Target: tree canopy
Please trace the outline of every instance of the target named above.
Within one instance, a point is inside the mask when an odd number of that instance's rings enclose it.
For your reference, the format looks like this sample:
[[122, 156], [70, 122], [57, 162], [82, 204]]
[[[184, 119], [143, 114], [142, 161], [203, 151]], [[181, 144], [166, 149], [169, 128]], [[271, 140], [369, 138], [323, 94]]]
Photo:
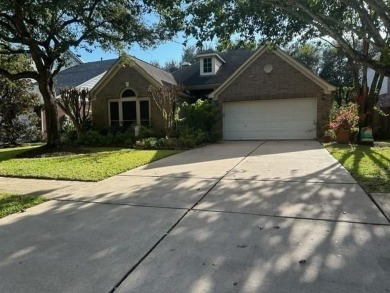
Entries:
[[[32, 111], [33, 107], [38, 105], [38, 97], [30, 92], [31, 86], [31, 82], [27, 79], [12, 81], [3, 76], [0, 75], [0, 144], [7, 144], [14, 145], [18, 139], [28, 139], [35, 135], [36, 125], [36, 115]], [[20, 70], [28, 70], [30, 67], [30, 62], [27, 56], [22, 55], [18, 56], [10, 56], [0, 55], [0, 63], [11, 72], [16, 72]]]
[[352, 73], [347, 60], [342, 51], [334, 47], [327, 43], [321, 42], [307, 42], [302, 44], [297, 42], [294, 42], [286, 49], [289, 54], [306, 66], [312, 71], [331, 84], [337, 87], [342, 87], [346, 86], [351, 87], [353, 83]]
[[[327, 39], [344, 51], [347, 56], [370, 67], [383, 74], [390, 75], [390, 51], [389, 44], [390, 22], [390, 1], [386, 0], [256, 0], [231, 1], [205, 0], [191, 2], [187, 8], [186, 34], [192, 35], [201, 40], [211, 40], [216, 36], [222, 40], [229, 40], [232, 34], [238, 34], [243, 38], [252, 40], [258, 37], [263, 41], [271, 41], [277, 44], [286, 43], [297, 37], [307, 39], [318, 37]], [[370, 54], [361, 49], [362, 42], [366, 42], [380, 54]]]

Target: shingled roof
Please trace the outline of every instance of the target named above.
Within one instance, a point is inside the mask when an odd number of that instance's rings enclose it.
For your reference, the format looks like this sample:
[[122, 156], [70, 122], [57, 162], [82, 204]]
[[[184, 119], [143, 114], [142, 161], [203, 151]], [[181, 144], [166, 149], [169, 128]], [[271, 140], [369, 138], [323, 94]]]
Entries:
[[[200, 65], [199, 61], [189, 66], [179, 69], [172, 73], [167, 72], [137, 58], [132, 57], [133, 61], [144, 71], [148, 74], [161, 85], [172, 84], [181, 84], [187, 87], [198, 86], [210, 87], [221, 84], [233, 74], [254, 52], [246, 49], [241, 49], [220, 53], [219, 54], [226, 62], [215, 75], [205, 76], [200, 76]], [[58, 74], [55, 80], [55, 89], [80, 86], [84, 84], [89, 88], [93, 88], [105, 74], [108, 71], [117, 63], [119, 62], [119, 58], [114, 59], [85, 63], [64, 70]]]
[[132, 57], [133, 61], [142, 69], [160, 84], [163, 85], [171, 84], [172, 85], [176, 85], [176, 81], [172, 73], [167, 72], [150, 64], [139, 59], [138, 58]]
[[246, 49], [241, 49], [239, 50], [234, 50], [226, 52], [218, 53], [218, 55], [226, 61], [218, 71], [215, 75], [211, 75], [203, 76], [200, 75], [200, 63], [199, 61], [189, 66], [181, 68], [173, 72], [173, 75], [176, 80], [178, 84], [181, 84], [187, 87], [206, 86], [210, 86], [222, 84], [226, 80], [247, 60], [251, 57], [254, 52]]
[[69, 68], [62, 71], [56, 76], [55, 81], [55, 87], [56, 89], [73, 87], [77, 87], [91, 79], [95, 78], [108, 70], [118, 59], [109, 59], [111, 60], [106, 60], [86, 63], [80, 64]]

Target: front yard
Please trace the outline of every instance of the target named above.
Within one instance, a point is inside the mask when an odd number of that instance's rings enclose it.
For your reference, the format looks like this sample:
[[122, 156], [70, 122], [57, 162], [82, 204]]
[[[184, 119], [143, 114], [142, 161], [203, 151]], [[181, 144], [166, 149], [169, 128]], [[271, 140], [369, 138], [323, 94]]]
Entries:
[[0, 176], [54, 179], [89, 181], [99, 181], [112, 176], [163, 158], [179, 152], [174, 150], [137, 150], [125, 148], [89, 148], [82, 150], [84, 152], [78, 154], [68, 153], [58, 154], [52, 157], [26, 158], [17, 158], [21, 153], [33, 150], [33, 147], [26, 147], [22, 148], [16, 148], [0, 149]]
[[387, 144], [380, 147], [373, 147], [361, 145], [350, 145], [332, 144], [326, 146], [327, 150], [345, 167], [367, 192], [372, 193], [379, 192], [390, 193], [390, 148]]

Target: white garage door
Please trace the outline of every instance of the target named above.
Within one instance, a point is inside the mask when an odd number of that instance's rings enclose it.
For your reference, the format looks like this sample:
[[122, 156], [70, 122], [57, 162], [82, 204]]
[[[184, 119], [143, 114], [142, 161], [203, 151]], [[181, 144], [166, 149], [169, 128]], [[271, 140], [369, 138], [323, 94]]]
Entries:
[[316, 136], [316, 123], [317, 119], [316, 98], [306, 98], [304, 99], [290, 99], [270, 100], [256, 101], [234, 102], [226, 102], [223, 106], [224, 112], [223, 125], [224, 139], [229, 140], [272, 139], [314, 139]]

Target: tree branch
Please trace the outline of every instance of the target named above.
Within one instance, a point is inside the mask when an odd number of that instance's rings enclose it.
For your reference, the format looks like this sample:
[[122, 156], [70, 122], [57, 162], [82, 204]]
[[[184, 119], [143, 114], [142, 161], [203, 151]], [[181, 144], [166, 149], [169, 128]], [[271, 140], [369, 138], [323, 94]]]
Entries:
[[389, 8], [383, 1], [379, 0], [369, 0], [371, 1], [364, 0], [364, 2], [368, 5], [372, 7], [372, 8], [377, 14], [383, 22], [384, 26], [386, 27], [387, 31], [390, 31], [390, 18], [388, 14], [389, 14]]
[[0, 75], [2, 75], [11, 80], [15, 80], [28, 78], [29, 79], [33, 79], [37, 81], [39, 80], [39, 74], [35, 72], [31, 71], [27, 71], [15, 73], [12, 73], [7, 70], [0, 67]]

